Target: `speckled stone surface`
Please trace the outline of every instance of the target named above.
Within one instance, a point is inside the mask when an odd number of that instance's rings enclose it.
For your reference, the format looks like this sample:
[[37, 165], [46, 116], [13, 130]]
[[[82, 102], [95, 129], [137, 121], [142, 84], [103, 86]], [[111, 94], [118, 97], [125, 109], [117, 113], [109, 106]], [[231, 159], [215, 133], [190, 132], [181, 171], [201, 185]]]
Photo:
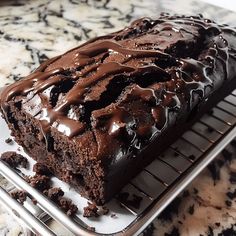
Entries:
[[[92, 37], [120, 29], [136, 18], [144, 16], [157, 16], [162, 11], [171, 13], [192, 14], [202, 13], [206, 17], [212, 18], [221, 23], [235, 25], [236, 13], [194, 1], [180, 0], [173, 1], [169, 0], [154, 1], [150, 0], [104, 0], [100, 1], [88, 0], [79, 1], [71, 0], [39, 0], [31, 1], [27, 0], [11, 1], [0, 1], [0, 87], [12, 82], [28, 74], [46, 59], [54, 56], [76, 46]], [[235, 146], [229, 145], [228, 149], [232, 155], [227, 152], [220, 156], [207, 168], [197, 178], [168, 208], [143, 234], [148, 235], [174, 235], [236, 235], [236, 160], [234, 152]], [[0, 235], [23, 235], [21, 228], [0, 205]], [[66, 235], [62, 230], [58, 235]]]

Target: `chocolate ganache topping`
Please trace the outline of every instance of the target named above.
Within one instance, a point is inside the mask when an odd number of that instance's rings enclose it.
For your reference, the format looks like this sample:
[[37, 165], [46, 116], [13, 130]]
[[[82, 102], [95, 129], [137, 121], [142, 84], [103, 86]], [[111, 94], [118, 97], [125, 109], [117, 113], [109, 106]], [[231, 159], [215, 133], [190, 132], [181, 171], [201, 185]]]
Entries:
[[5, 88], [1, 94], [1, 108], [3, 112], [8, 113], [8, 102], [21, 96], [22, 108], [35, 117], [40, 121], [42, 133], [46, 137], [52, 127], [72, 138], [89, 130], [95, 133], [95, 137], [97, 132], [109, 134], [110, 139], [122, 140], [123, 144], [126, 148], [140, 149], [149, 140], [156, 136], [168, 126], [173, 125], [181, 116], [185, 112], [190, 112], [200, 101], [204, 101], [214, 89], [220, 86], [225, 80], [232, 79], [233, 75], [232, 70], [228, 65], [228, 59], [235, 60], [235, 51], [228, 42], [226, 35], [235, 34], [234, 30], [224, 26], [220, 26], [211, 20], [205, 19], [201, 16], [183, 16], [163, 14], [157, 19], [143, 18], [135, 21], [128, 27], [120, 31], [104, 36], [96, 38], [62, 55], [49, 60], [41, 65], [37, 70], [27, 77]]

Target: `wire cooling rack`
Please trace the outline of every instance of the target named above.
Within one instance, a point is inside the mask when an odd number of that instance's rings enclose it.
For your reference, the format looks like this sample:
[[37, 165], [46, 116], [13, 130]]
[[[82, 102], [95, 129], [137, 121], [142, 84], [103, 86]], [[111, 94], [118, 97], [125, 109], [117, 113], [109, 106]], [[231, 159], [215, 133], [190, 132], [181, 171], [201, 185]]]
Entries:
[[[122, 189], [122, 193], [129, 193], [129, 197], [136, 196], [140, 197], [141, 201], [138, 207], [131, 203], [133, 201], [125, 201], [115, 198], [106, 205], [111, 210], [108, 215], [101, 216], [97, 219], [87, 219], [82, 216], [83, 207], [87, 205], [87, 200], [83, 198], [66, 184], [53, 177], [53, 185], [62, 187], [65, 195], [72, 199], [78, 206], [79, 210], [77, 215], [71, 218], [66, 215], [52, 202], [39, 192], [30, 186], [21, 176], [23, 174], [32, 174], [32, 166], [34, 162], [29, 156], [30, 166], [29, 170], [24, 170], [16, 171], [12, 169], [7, 165], [0, 161], [0, 175], [14, 185], [7, 188], [0, 187], [0, 202], [34, 233], [46, 236], [49, 235], [56, 235], [52, 228], [46, 224], [50, 218], [58, 222], [71, 232], [72, 235], [138, 235], [156, 217], [214, 158], [236, 135], [236, 90], [217, 104], [210, 113], [206, 114], [197, 122], [163, 153], [154, 160], [151, 164], [146, 167]], [[30, 198], [22, 205], [10, 197], [9, 192], [16, 188], [26, 190], [27, 194], [37, 200], [37, 206], [33, 205]], [[3, 141], [9, 137], [9, 132], [3, 120], [0, 120], [0, 126], [3, 130], [4, 135], [1, 138], [0, 142], [1, 152], [8, 150], [9, 146]], [[22, 149], [19, 151], [19, 146], [15, 144], [10, 147], [11, 149], [23, 153]], [[95, 226], [95, 232], [90, 229]]]

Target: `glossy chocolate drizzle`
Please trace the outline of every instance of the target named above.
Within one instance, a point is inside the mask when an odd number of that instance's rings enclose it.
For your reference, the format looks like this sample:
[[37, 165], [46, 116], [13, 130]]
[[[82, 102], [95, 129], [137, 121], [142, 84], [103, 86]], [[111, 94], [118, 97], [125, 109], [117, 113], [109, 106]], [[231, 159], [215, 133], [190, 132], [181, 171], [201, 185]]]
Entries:
[[[52, 59], [43, 64], [33, 73], [27, 77], [7, 87], [1, 94], [1, 107], [5, 114], [8, 110], [8, 102], [18, 96], [23, 96], [22, 104], [29, 105], [31, 100], [37, 96], [37, 104], [41, 108], [33, 115], [41, 121], [41, 129], [45, 137], [52, 126], [71, 138], [88, 130], [98, 129], [107, 132], [110, 137], [116, 139], [125, 138], [127, 147], [139, 149], [143, 147], [147, 141], [155, 137], [167, 127], [173, 125], [181, 116], [185, 112], [190, 112], [199, 102], [204, 100], [214, 89], [228, 79], [233, 77], [228, 65], [229, 58], [235, 58], [235, 51], [225, 38], [226, 34], [235, 34], [234, 30], [228, 27], [221, 27], [212, 21], [199, 16], [171, 16], [164, 14], [156, 20], [148, 18], [143, 18], [134, 22], [128, 27], [118, 32], [109, 35], [96, 38], [58, 57]], [[142, 121], [142, 117], [134, 102], [144, 105], [150, 118], [146, 123]], [[109, 90], [109, 86], [118, 86], [114, 96]], [[220, 81], [215, 77], [216, 72], [225, 78]], [[129, 110], [127, 104], [131, 104]]]

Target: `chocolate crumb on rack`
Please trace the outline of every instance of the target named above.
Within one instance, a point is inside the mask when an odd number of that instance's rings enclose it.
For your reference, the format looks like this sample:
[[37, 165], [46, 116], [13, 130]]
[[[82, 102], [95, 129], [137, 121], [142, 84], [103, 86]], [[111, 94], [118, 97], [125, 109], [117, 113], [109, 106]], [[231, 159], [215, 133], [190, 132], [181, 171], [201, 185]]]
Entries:
[[[50, 177], [51, 173], [46, 166], [40, 163], [36, 163], [33, 168], [33, 171], [37, 173], [33, 176], [24, 176], [25, 180], [34, 188], [38, 190], [43, 193], [59, 206], [68, 216], [72, 216], [76, 213], [78, 209], [76, 205], [72, 203], [70, 199], [63, 197], [64, 193], [61, 188], [51, 187], [51, 181]], [[9, 151], [10, 152], [5, 152], [1, 155], [0, 159], [8, 164], [10, 167], [15, 169], [20, 166], [26, 168], [28, 165], [28, 160], [24, 156], [20, 154], [15, 152]], [[27, 197], [27, 193], [23, 190], [15, 190], [10, 193], [12, 197], [18, 201], [23, 204]], [[36, 205], [38, 200], [31, 198], [32, 202]], [[108, 209], [104, 208], [104, 215], [107, 210]]]
[[[30, 176], [26, 177], [26, 181], [33, 187], [40, 191], [41, 192], [54, 202], [54, 203], [58, 205], [60, 209], [62, 209], [68, 216], [72, 216], [76, 214], [78, 210], [77, 206], [73, 203], [71, 199], [64, 197], [64, 192], [61, 188], [57, 187], [51, 187], [51, 181], [50, 176], [45, 175], [42, 175], [37, 173], [33, 176]], [[35, 166], [35, 171], [42, 173], [43, 172], [44, 174], [47, 173], [51, 174], [50, 172], [41, 165], [40, 164]], [[34, 204], [38, 204], [37, 203], [36, 199], [33, 198], [31, 199]]]
[[5, 139], [5, 143], [10, 144], [14, 143], [12, 142], [14, 141], [10, 138], [6, 138], [8, 139]]
[[33, 171], [37, 174], [42, 175], [50, 176], [51, 174], [50, 170], [48, 169], [46, 165], [42, 164], [37, 162], [38, 163], [35, 163], [33, 167]]
[[27, 158], [26, 158], [22, 155], [18, 153], [11, 151], [7, 151], [9, 152], [5, 152], [1, 155], [0, 159], [6, 163], [12, 168], [17, 169], [15, 168], [20, 167], [27, 168], [28, 164], [28, 162]]
[[34, 188], [42, 192], [47, 189], [49, 189], [51, 184], [50, 179], [48, 176], [44, 175], [35, 174], [34, 176], [28, 176], [25, 178], [28, 183]]
[[[26, 182], [27, 182], [34, 188], [43, 193], [44, 191], [48, 190], [51, 186], [51, 181], [50, 177], [46, 175], [42, 175], [38, 173], [36, 173], [36, 174], [32, 176], [28, 176], [24, 175], [23, 176]], [[37, 200], [34, 198], [30, 196], [29, 196], [33, 204], [35, 205], [37, 204]]]
[[109, 212], [109, 208], [105, 207], [107, 206], [102, 206], [100, 207], [98, 206], [94, 203], [87, 202], [88, 205], [87, 206], [83, 208], [83, 216], [88, 218], [93, 217], [98, 217], [102, 215], [107, 215]]
[[78, 207], [74, 204], [73, 204], [72, 200], [64, 197], [60, 197], [59, 200], [58, 204], [61, 209], [69, 216], [73, 216], [77, 213], [78, 209]]
[[10, 193], [11, 197], [18, 201], [22, 204], [26, 201], [27, 195], [27, 193], [23, 190], [15, 190], [11, 192]]
[[64, 192], [61, 188], [55, 187], [54, 187], [43, 191], [44, 194], [54, 202], [58, 204], [59, 203], [59, 199], [63, 196], [64, 196]]
[[118, 218], [116, 214], [114, 213], [112, 213], [111, 216], [111, 218], [115, 219]]
[[84, 210], [83, 212], [83, 216], [88, 218], [92, 217], [96, 217], [100, 216], [98, 214], [98, 208], [95, 203], [93, 203], [87, 202], [88, 205], [82, 209]]
[[76, 214], [78, 210], [77, 206], [75, 204], [74, 205], [70, 199], [63, 197], [64, 195], [64, 191], [60, 188], [56, 187], [52, 187], [42, 192], [46, 195], [46, 196], [61, 208], [68, 216], [72, 216]]

